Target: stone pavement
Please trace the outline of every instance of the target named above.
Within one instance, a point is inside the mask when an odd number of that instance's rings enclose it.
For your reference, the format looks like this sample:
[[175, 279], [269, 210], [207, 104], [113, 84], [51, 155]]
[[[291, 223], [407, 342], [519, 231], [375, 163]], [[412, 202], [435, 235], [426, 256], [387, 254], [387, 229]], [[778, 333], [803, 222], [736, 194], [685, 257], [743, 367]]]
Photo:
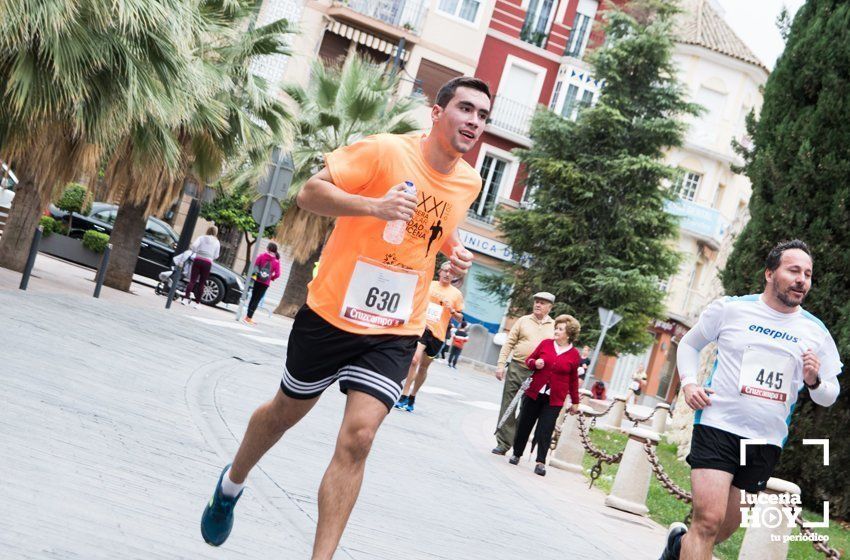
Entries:
[[[331, 456], [345, 398], [333, 385], [306, 419], [287, 434], [251, 475], [230, 540], [218, 550], [203, 544], [197, 523], [222, 466], [232, 457], [252, 410], [276, 392], [290, 320], [260, 316], [261, 325], [254, 329], [234, 322], [232, 311], [206, 308], [196, 311], [179, 305], [167, 312], [151, 288], [134, 284], [135, 295], [105, 289], [100, 301], [90, 297], [92, 272], [41, 256], [28, 292], [17, 290], [19, 275], [0, 269], [0, 471], [5, 474], [4, 513], [0, 517], [0, 559], [60, 558], [69, 559], [308, 558], [317, 513], [316, 495], [322, 474]], [[404, 557], [415, 559], [657, 559], [665, 531], [650, 520], [604, 508], [602, 492], [588, 489], [582, 476], [551, 469], [544, 479], [533, 474], [530, 461], [515, 467], [490, 452], [501, 386], [494, 378], [471, 370], [454, 371], [436, 363], [413, 414], [393, 410], [379, 433], [370, 458], [363, 489], [336, 557], [362, 560]]]

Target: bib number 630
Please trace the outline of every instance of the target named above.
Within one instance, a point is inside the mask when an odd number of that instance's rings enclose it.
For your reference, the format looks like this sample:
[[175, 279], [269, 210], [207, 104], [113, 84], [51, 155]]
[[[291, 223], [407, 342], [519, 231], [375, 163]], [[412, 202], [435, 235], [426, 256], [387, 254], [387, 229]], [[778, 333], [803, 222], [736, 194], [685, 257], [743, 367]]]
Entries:
[[387, 291], [382, 291], [375, 287], [371, 287], [368, 291], [365, 303], [368, 307], [373, 308], [379, 311], [386, 311], [393, 313], [397, 311], [400, 300], [400, 294]]

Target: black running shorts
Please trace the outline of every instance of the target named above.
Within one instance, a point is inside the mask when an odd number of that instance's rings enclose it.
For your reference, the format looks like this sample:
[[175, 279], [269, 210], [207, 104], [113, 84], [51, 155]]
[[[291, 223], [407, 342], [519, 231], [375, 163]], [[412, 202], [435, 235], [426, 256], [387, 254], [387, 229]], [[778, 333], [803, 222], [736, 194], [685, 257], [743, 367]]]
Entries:
[[705, 468], [724, 471], [733, 474], [732, 485], [750, 493], [756, 493], [765, 489], [767, 481], [772, 475], [781, 453], [781, 447], [768, 444], [746, 446], [746, 458], [745, 465], [741, 465], [741, 440], [746, 439], [726, 431], [708, 426], [697, 424], [694, 428], [690, 453], [686, 460], [693, 469]]
[[389, 411], [398, 400], [416, 348], [417, 337], [385, 334], [369, 335], [354, 334], [337, 328], [326, 321], [304, 304], [296, 315], [288, 343], [287, 354], [281, 385], [282, 392], [295, 399], [309, 399], [317, 397], [337, 379], [340, 383], [340, 390], [345, 394], [351, 389], [371, 395], [384, 403]]
[[430, 329], [426, 327], [425, 331], [418, 341], [420, 344], [425, 345], [424, 352], [429, 358], [433, 359], [437, 357], [444, 343], [444, 341], [437, 339], [433, 334]]

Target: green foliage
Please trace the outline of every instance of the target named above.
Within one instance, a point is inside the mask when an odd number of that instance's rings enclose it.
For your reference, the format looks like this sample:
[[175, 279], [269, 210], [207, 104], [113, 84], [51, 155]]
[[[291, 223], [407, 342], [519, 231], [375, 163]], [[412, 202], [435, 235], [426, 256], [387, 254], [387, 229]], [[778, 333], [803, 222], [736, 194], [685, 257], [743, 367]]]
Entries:
[[42, 228], [42, 232], [43, 237], [47, 237], [58, 231], [58, 222], [50, 216], [44, 216], [39, 220], [39, 224]]
[[56, 203], [56, 207], [66, 212], [74, 212], [83, 214], [87, 214], [90, 210], [91, 206], [91, 198], [87, 187], [79, 183], [68, 183]]
[[93, 230], [87, 230], [82, 239], [82, 245], [86, 248], [94, 252], [99, 254], [103, 253], [109, 244], [110, 236], [104, 233]]
[[674, 273], [679, 257], [669, 245], [677, 233], [677, 222], [664, 208], [671, 196], [661, 183], [672, 176], [672, 170], [661, 161], [665, 149], [681, 144], [684, 128], [681, 115], [697, 113], [697, 107], [687, 102], [672, 62], [671, 3], [655, 2], [642, 13], [653, 15], [640, 21], [623, 12], [611, 11], [606, 28], [607, 43], [592, 56], [597, 78], [606, 81], [597, 106], [582, 109], [576, 123], [541, 108], [535, 116], [531, 126], [532, 148], [516, 151], [527, 168], [527, 184], [533, 189], [532, 204], [524, 210], [499, 213], [500, 226], [515, 254], [526, 255], [501, 282], [491, 277], [488, 282], [495, 293], [505, 296], [505, 284], [514, 281], [510, 299], [520, 305], [513, 311], [521, 312], [533, 293], [544, 289], [559, 297], [553, 313], [572, 313], [582, 324], [582, 344], [592, 344], [600, 334], [597, 307], [612, 308], [625, 317], [605, 338], [606, 353], [635, 352], [653, 342], [646, 325], [663, 314], [663, 295], [656, 282]]
[[[850, 189], [847, 180], [850, 170], [847, 148], [850, 143], [850, 95], [850, 4], [838, 1], [809, 1], [799, 11], [790, 30], [786, 46], [766, 84], [760, 120], [748, 119], [748, 128], [754, 147], [750, 152], [738, 147], [745, 160], [744, 171], [754, 184], [750, 205], [751, 219], [737, 239], [722, 278], [725, 291], [731, 296], [762, 291], [764, 280], [764, 260], [772, 246], [783, 239], [804, 239], [813, 252], [814, 268], [813, 285], [804, 307], [825, 322], [835, 339], [844, 364], [850, 363], [850, 285], [847, 280], [850, 267]], [[804, 503], [819, 509], [821, 501], [829, 499], [833, 515], [850, 518], [850, 487], [840, 469], [850, 462], [850, 439], [844, 437], [850, 427], [850, 381], [845, 373], [840, 378], [842, 389], [838, 402], [827, 410], [813, 404], [804, 390], [796, 408], [788, 440], [777, 475], [801, 485]], [[830, 438], [831, 467], [822, 467], [820, 454], [802, 445], [802, 438]]]
[[[251, 210], [253, 202], [257, 195], [255, 191], [245, 183], [227, 190], [220, 185], [217, 187], [218, 193], [213, 202], [203, 204], [201, 208], [201, 216], [205, 219], [214, 223], [222, 230], [228, 228], [235, 228], [247, 235], [255, 236], [259, 228], [259, 224], [254, 220]], [[274, 235], [275, 225], [266, 228], [263, 236], [268, 238]]]

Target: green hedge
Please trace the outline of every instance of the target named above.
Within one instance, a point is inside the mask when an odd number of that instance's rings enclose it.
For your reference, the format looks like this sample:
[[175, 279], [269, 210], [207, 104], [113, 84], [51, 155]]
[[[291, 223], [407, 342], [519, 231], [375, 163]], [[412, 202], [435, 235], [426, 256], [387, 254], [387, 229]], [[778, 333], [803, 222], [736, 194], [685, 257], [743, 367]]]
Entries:
[[56, 220], [49, 216], [43, 216], [39, 221], [39, 225], [42, 227], [43, 233], [42, 232], [43, 237], [47, 237], [58, 231], [59, 231], [59, 225]]
[[93, 230], [85, 231], [82, 241], [83, 246], [96, 253], [103, 253], [109, 243], [110, 237], [109, 235]]
[[60, 209], [67, 212], [74, 212], [86, 214], [90, 210], [91, 204], [87, 186], [77, 183], [69, 183], [66, 187], [55, 205]]

